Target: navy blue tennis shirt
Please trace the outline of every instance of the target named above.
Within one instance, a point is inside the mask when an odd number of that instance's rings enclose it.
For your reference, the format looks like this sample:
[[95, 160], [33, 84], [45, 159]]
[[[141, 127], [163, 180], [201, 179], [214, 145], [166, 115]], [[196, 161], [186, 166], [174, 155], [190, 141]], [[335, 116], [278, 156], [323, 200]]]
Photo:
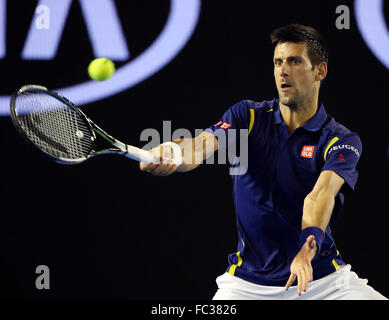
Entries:
[[[325, 170], [332, 170], [344, 179], [345, 183], [336, 197], [333, 212], [320, 251], [312, 261], [314, 281], [339, 269], [344, 264], [331, 234], [330, 225], [342, 210], [344, 199], [343, 193], [354, 190], [358, 175], [355, 167], [363, 150], [359, 136], [338, 123], [326, 112], [323, 104], [320, 105], [315, 115], [305, 123], [290, 133], [282, 119], [278, 98], [270, 101], [255, 102], [247, 100], [240, 101], [225, 112], [219, 122], [205, 130], [215, 134], [216, 130], [236, 130], [237, 136], [235, 141], [240, 141], [239, 136], [240, 129], [248, 129], [248, 157], [247, 168], [242, 175], [232, 175], [234, 201], [239, 241], [236, 252], [228, 256], [229, 265], [227, 271], [233, 275], [260, 285], [277, 286], [285, 286], [290, 274], [290, 265], [298, 252], [299, 234], [301, 230], [304, 198], [311, 192], [321, 172]], [[224, 147], [228, 149], [234, 141], [230, 138]]]

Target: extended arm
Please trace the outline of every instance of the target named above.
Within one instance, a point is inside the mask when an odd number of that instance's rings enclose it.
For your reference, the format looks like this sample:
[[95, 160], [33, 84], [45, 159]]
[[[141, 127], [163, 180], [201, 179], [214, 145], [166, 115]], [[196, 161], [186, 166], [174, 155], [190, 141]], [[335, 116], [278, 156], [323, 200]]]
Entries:
[[171, 156], [171, 150], [167, 147], [159, 146], [149, 151], [159, 158], [161, 163], [155, 164], [154, 163], [146, 164], [142, 162], [140, 164], [140, 170], [150, 172], [155, 175], [162, 176], [166, 176], [176, 172], [188, 172], [198, 167], [201, 163], [215, 152], [218, 148], [218, 142], [214, 135], [208, 132], [204, 132], [194, 138], [184, 138], [172, 141], [173, 142], [179, 145], [182, 151], [183, 163], [178, 167], [168, 161]]
[[[330, 220], [334, 205], [336, 196], [345, 180], [333, 171], [327, 170], [321, 173], [312, 191], [306, 197], [304, 201], [302, 223], [302, 230], [311, 230], [310, 227], [319, 228], [324, 233]], [[308, 282], [313, 281], [313, 272], [311, 262], [317, 252], [315, 236], [303, 231], [302, 234], [307, 235], [305, 242], [296, 256], [293, 261], [290, 268], [291, 274], [286, 285], [286, 291], [291, 286], [297, 277], [298, 283], [298, 294], [301, 295], [302, 290], [306, 291]]]

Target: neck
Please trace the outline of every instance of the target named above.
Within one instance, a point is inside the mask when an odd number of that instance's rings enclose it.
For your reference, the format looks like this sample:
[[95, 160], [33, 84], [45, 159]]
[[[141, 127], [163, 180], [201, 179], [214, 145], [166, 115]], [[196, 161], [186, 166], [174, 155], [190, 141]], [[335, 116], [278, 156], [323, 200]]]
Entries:
[[289, 133], [293, 131], [302, 125], [316, 114], [318, 107], [318, 97], [311, 102], [299, 105], [293, 109], [285, 105], [280, 102], [280, 110], [282, 118], [288, 129]]

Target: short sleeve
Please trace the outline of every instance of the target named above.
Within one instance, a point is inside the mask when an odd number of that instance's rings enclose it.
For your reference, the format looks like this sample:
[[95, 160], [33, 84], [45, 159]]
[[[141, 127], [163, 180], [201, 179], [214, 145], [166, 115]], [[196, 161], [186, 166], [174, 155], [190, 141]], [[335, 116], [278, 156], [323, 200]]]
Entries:
[[209, 127], [204, 131], [214, 134], [218, 140], [219, 144], [219, 148], [223, 149], [227, 149], [232, 143], [236, 143], [236, 145], [239, 145], [240, 137], [240, 129], [247, 129], [248, 131], [250, 120], [250, 113], [249, 108], [245, 100], [242, 100], [231, 107], [223, 114], [218, 122]]
[[362, 151], [362, 144], [358, 134], [352, 134], [342, 138], [334, 137], [330, 140], [325, 151], [324, 157], [325, 163], [322, 170], [331, 170], [335, 172], [345, 180], [346, 184], [342, 191], [354, 191], [355, 185], [357, 181], [358, 175], [356, 168], [356, 166], [360, 158]]

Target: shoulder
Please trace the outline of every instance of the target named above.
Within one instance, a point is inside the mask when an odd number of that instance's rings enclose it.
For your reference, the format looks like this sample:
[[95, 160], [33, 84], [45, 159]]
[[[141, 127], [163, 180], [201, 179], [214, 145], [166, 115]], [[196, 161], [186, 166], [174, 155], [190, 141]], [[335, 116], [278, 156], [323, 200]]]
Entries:
[[250, 100], [243, 100], [246, 105], [247, 108], [255, 110], [257, 112], [264, 112], [273, 111], [277, 104], [277, 99], [272, 99], [274, 100], [264, 100], [259, 102]]
[[253, 117], [257, 118], [261, 114], [268, 113], [277, 107], [276, 99], [270, 100], [264, 100], [259, 102], [251, 100], [245, 100], [241, 100], [236, 103], [229, 108], [227, 112], [228, 112], [235, 118], [245, 119], [248, 120], [253, 118]]
[[358, 133], [352, 131], [336, 121], [333, 117], [329, 115], [328, 118], [327, 122], [323, 129], [326, 133], [329, 139], [335, 139], [340, 141], [343, 140], [350, 140], [355, 141], [361, 143], [360, 137]]
[[271, 118], [270, 116], [274, 110], [279, 107], [278, 106], [277, 99], [272, 99], [274, 100], [264, 100], [259, 102], [251, 100], [243, 100], [239, 103], [241, 103], [241, 108], [244, 108], [245, 112], [250, 115], [250, 120], [253, 121], [253, 118], [258, 119], [263, 119], [267, 117], [270, 119]]
[[260, 102], [249, 100], [245, 100], [246, 107], [249, 111], [249, 132], [248, 130], [249, 135], [253, 131], [258, 133], [258, 128], [264, 129], [264, 127], [269, 128], [269, 126], [263, 124], [268, 124], [272, 123], [273, 119], [273, 112], [278, 106], [278, 102], [277, 98], [272, 100], [264, 100]]
[[335, 121], [334, 117], [328, 116], [329, 120], [323, 129], [326, 133], [325, 135], [324, 148], [324, 160], [327, 161], [327, 156], [337, 150], [341, 150], [348, 149], [354, 152], [359, 158], [362, 152], [362, 143], [359, 134], [350, 130], [341, 124]]

